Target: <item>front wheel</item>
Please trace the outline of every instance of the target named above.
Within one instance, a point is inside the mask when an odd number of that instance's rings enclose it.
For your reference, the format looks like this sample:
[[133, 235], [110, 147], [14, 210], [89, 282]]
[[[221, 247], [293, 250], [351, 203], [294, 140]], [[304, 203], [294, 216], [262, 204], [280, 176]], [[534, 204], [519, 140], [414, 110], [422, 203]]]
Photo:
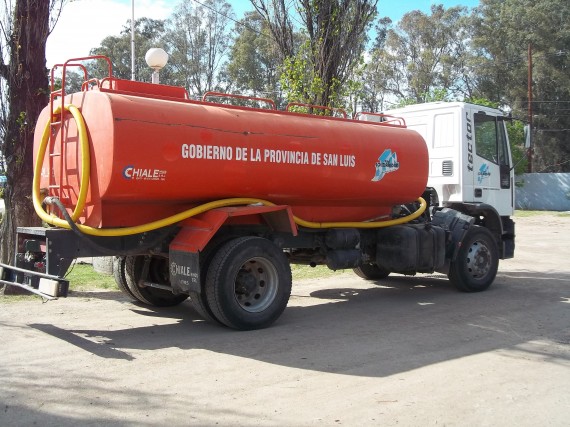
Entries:
[[464, 239], [458, 252], [456, 260], [451, 263], [448, 276], [450, 280], [458, 290], [465, 292], [477, 292], [485, 290], [491, 285], [495, 278], [498, 269], [499, 259], [499, 254], [496, 242], [491, 232], [486, 228], [479, 226], [473, 226], [468, 232]]
[[271, 325], [282, 313], [286, 307], [290, 296], [292, 283], [291, 270], [287, 259], [283, 252], [268, 240], [256, 237], [242, 237], [231, 240], [221, 247], [211, 261], [208, 271], [205, 285], [207, 302], [217, 320], [229, 327], [240, 330], [260, 329]]

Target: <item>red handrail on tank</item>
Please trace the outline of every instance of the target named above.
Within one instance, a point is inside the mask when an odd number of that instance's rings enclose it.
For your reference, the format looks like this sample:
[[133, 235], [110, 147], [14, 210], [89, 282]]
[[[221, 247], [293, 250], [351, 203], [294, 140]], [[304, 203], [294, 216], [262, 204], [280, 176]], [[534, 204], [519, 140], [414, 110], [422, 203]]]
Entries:
[[354, 118], [355, 120], [359, 120], [359, 117], [363, 115], [369, 115], [379, 117], [382, 119], [380, 123], [387, 124], [394, 126], [406, 128], [407, 126], [403, 118], [385, 114], [381, 113], [365, 112], [357, 112]]
[[286, 111], [288, 111], [289, 112], [291, 107], [305, 107], [311, 109], [318, 109], [322, 110], [331, 111], [332, 113], [337, 112], [341, 114], [342, 114], [343, 118], [347, 119], [347, 114], [345, 110], [338, 108], [323, 106], [309, 104], [293, 102], [294, 103], [289, 103], [286, 107]]
[[104, 92], [109, 92], [118, 93], [135, 96], [147, 97], [157, 99], [180, 101], [190, 101], [188, 93], [184, 87], [165, 85], [115, 78], [108, 78], [106, 77], [100, 81], [100, 90]]
[[84, 82], [82, 84], [81, 89], [82, 91], [86, 91], [90, 90], [90, 84], [93, 84], [93, 87], [97, 87], [99, 89], [101, 83], [99, 79], [95, 78], [90, 78], [92, 79], [84, 80]]
[[[108, 57], [101, 55], [94, 56], [74, 58], [68, 60], [62, 64], [57, 64], [52, 67], [50, 75], [50, 99], [49, 103], [50, 109], [50, 138], [48, 150], [49, 186], [49, 195], [55, 195], [61, 199], [65, 199], [63, 192], [63, 177], [65, 158], [64, 151], [65, 143], [64, 145], [66, 127], [62, 126], [65, 113], [65, 98], [66, 76], [68, 67], [79, 67], [83, 72], [83, 77], [82, 90], [89, 90], [89, 82], [96, 81], [99, 86], [97, 79], [88, 80], [88, 73], [86, 67], [81, 63], [82, 61], [102, 59], [106, 61], [108, 65], [108, 75], [112, 78], [112, 63]], [[58, 68], [62, 68], [61, 88], [56, 90], [55, 87], [55, 72]], [[57, 132], [54, 128], [60, 126], [59, 137], [59, 148], [56, 152], [56, 146], [55, 136]], [[56, 174], [53, 165], [55, 157], [59, 157], [59, 174]], [[55, 101], [59, 97], [59, 105], [55, 108]], [[55, 112], [59, 106], [59, 111], [56, 115]]]
[[272, 110], [276, 110], [276, 106], [274, 101], [272, 99], [256, 97], [243, 95], [231, 94], [224, 93], [220, 92], [210, 91], [204, 94], [202, 98], [202, 102], [208, 102], [206, 99], [211, 96], [212, 97], [221, 97], [241, 99], [252, 101], [264, 102], [270, 105]]

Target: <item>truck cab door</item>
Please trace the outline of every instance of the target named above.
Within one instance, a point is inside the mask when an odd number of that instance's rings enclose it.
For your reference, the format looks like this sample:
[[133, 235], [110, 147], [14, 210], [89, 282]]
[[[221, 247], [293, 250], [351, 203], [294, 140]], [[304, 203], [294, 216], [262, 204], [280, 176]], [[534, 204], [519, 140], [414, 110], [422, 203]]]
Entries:
[[502, 217], [512, 215], [514, 204], [513, 173], [511, 169], [511, 157], [507, 134], [503, 117], [499, 117], [479, 111], [473, 113], [474, 121], [474, 128], [475, 152], [473, 158], [473, 185], [475, 202], [488, 204], [494, 207]]

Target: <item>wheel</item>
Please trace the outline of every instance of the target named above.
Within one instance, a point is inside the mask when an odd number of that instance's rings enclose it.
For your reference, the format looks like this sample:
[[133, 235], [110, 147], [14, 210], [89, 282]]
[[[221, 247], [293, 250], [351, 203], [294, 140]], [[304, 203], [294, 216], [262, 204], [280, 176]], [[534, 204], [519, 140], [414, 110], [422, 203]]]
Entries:
[[192, 307], [197, 314], [201, 317], [208, 322], [213, 323], [220, 323], [215, 317], [207, 303], [206, 296], [204, 292], [199, 293], [197, 292], [189, 292], [189, 300]]
[[206, 277], [210, 263], [217, 250], [224, 241], [219, 241], [215, 240], [210, 242], [200, 254], [200, 274], [201, 292], [190, 292], [190, 296], [189, 300], [192, 307], [203, 319], [211, 323], [221, 323], [214, 315], [208, 304], [205, 287]]
[[[128, 288], [136, 299], [143, 303], [154, 306], [172, 306], [180, 304], [189, 297], [183, 294], [176, 295], [167, 290], [144, 286], [139, 286], [139, 281], [144, 280], [168, 286], [170, 285], [169, 276], [168, 259], [164, 257], [148, 256], [128, 256], [125, 260], [125, 275]], [[148, 273], [143, 277], [144, 270], [146, 269], [145, 264], [148, 260]]]
[[468, 232], [464, 239], [458, 252], [456, 260], [451, 263], [448, 278], [458, 290], [465, 292], [478, 292], [487, 289], [493, 282], [498, 269], [499, 255], [497, 244], [491, 232], [486, 228], [479, 226], [473, 226]]
[[205, 286], [208, 305], [217, 319], [222, 323], [231, 328], [242, 330], [260, 329], [271, 325], [282, 313], [286, 307], [290, 296], [292, 283], [291, 270], [287, 259], [283, 252], [268, 240], [256, 237], [239, 237], [228, 242], [220, 248], [214, 256], [207, 273]]
[[125, 272], [125, 257], [114, 257], [113, 262], [113, 275], [116, 283], [120, 291], [131, 299], [137, 300], [137, 298], [130, 290], [126, 281]]
[[371, 280], [381, 280], [386, 278], [389, 276], [390, 272], [380, 267], [375, 264], [362, 264], [362, 265], [353, 269], [356, 275], [364, 279]]

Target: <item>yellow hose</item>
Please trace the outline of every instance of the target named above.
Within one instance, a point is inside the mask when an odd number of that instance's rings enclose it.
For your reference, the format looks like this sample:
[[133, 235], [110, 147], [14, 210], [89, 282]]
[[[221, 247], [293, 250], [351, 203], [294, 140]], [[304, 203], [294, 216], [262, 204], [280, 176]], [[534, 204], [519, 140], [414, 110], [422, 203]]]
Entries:
[[[267, 206], [276, 206], [272, 202], [255, 198], [229, 198], [206, 203], [166, 218], [137, 226], [102, 229], [76, 224], [78, 229], [85, 234], [96, 236], [113, 237], [125, 236], [142, 233], [172, 225], [189, 218], [213, 209], [224, 207], [245, 205], [260, 204]], [[79, 142], [82, 148], [82, 167], [80, 183], [80, 190], [77, 204], [71, 217], [75, 223], [84, 209], [89, 181], [90, 165], [88, 139], [85, 123], [79, 110], [73, 104], [64, 108], [71, 113], [76, 121], [79, 134]], [[41, 171], [50, 134], [51, 127], [49, 122], [45, 126], [38, 152], [34, 170], [33, 187], [33, 202], [36, 212], [41, 219], [47, 223], [58, 227], [70, 229], [70, 225], [66, 221], [48, 213], [43, 209], [40, 197], [40, 187]], [[387, 221], [371, 222], [310, 222], [294, 216], [294, 220], [297, 225], [309, 228], [321, 229], [332, 228], [381, 228], [405, 223], [417, 218], [425, 211], [427, 205], [424, 199], [419, 197], [420, 206], [418, 210], [408, 216]], [[59, 113], [59, 107], [53, 114]]]
[[[71, 216], [74, 222], [78, 220], [82, 213], [86, 201], [89, 184], [90, 174], [90, 159], [88, 137], [84, 120], [81, 113], [78, 108], [73, 105], [69, 105], [64, 107], [66, 111], [70, 112], [76, 121], [82, 153], [82, 164], [80, 180], [80, 189], [76, 206]], [[51, 122], [47, 121], [42, 137], [42, 140], [38, 150], [37, 161], [34, 169], [33, 184], [33, 204], [37, 214], [45, 221], [49, 223], [39, 212], [43, 212], [48, 218], [52, 218], [43, 210], [40, 198], [40, 188], [41, 172], [45, 155], [49, 140], [51, 129]], [[61, 111], [61, 107], [57, 107], [53, 114], [59, 114]], [[64, 153], [62, 151], [60, 161], [64, 161], [63, 157]]]

